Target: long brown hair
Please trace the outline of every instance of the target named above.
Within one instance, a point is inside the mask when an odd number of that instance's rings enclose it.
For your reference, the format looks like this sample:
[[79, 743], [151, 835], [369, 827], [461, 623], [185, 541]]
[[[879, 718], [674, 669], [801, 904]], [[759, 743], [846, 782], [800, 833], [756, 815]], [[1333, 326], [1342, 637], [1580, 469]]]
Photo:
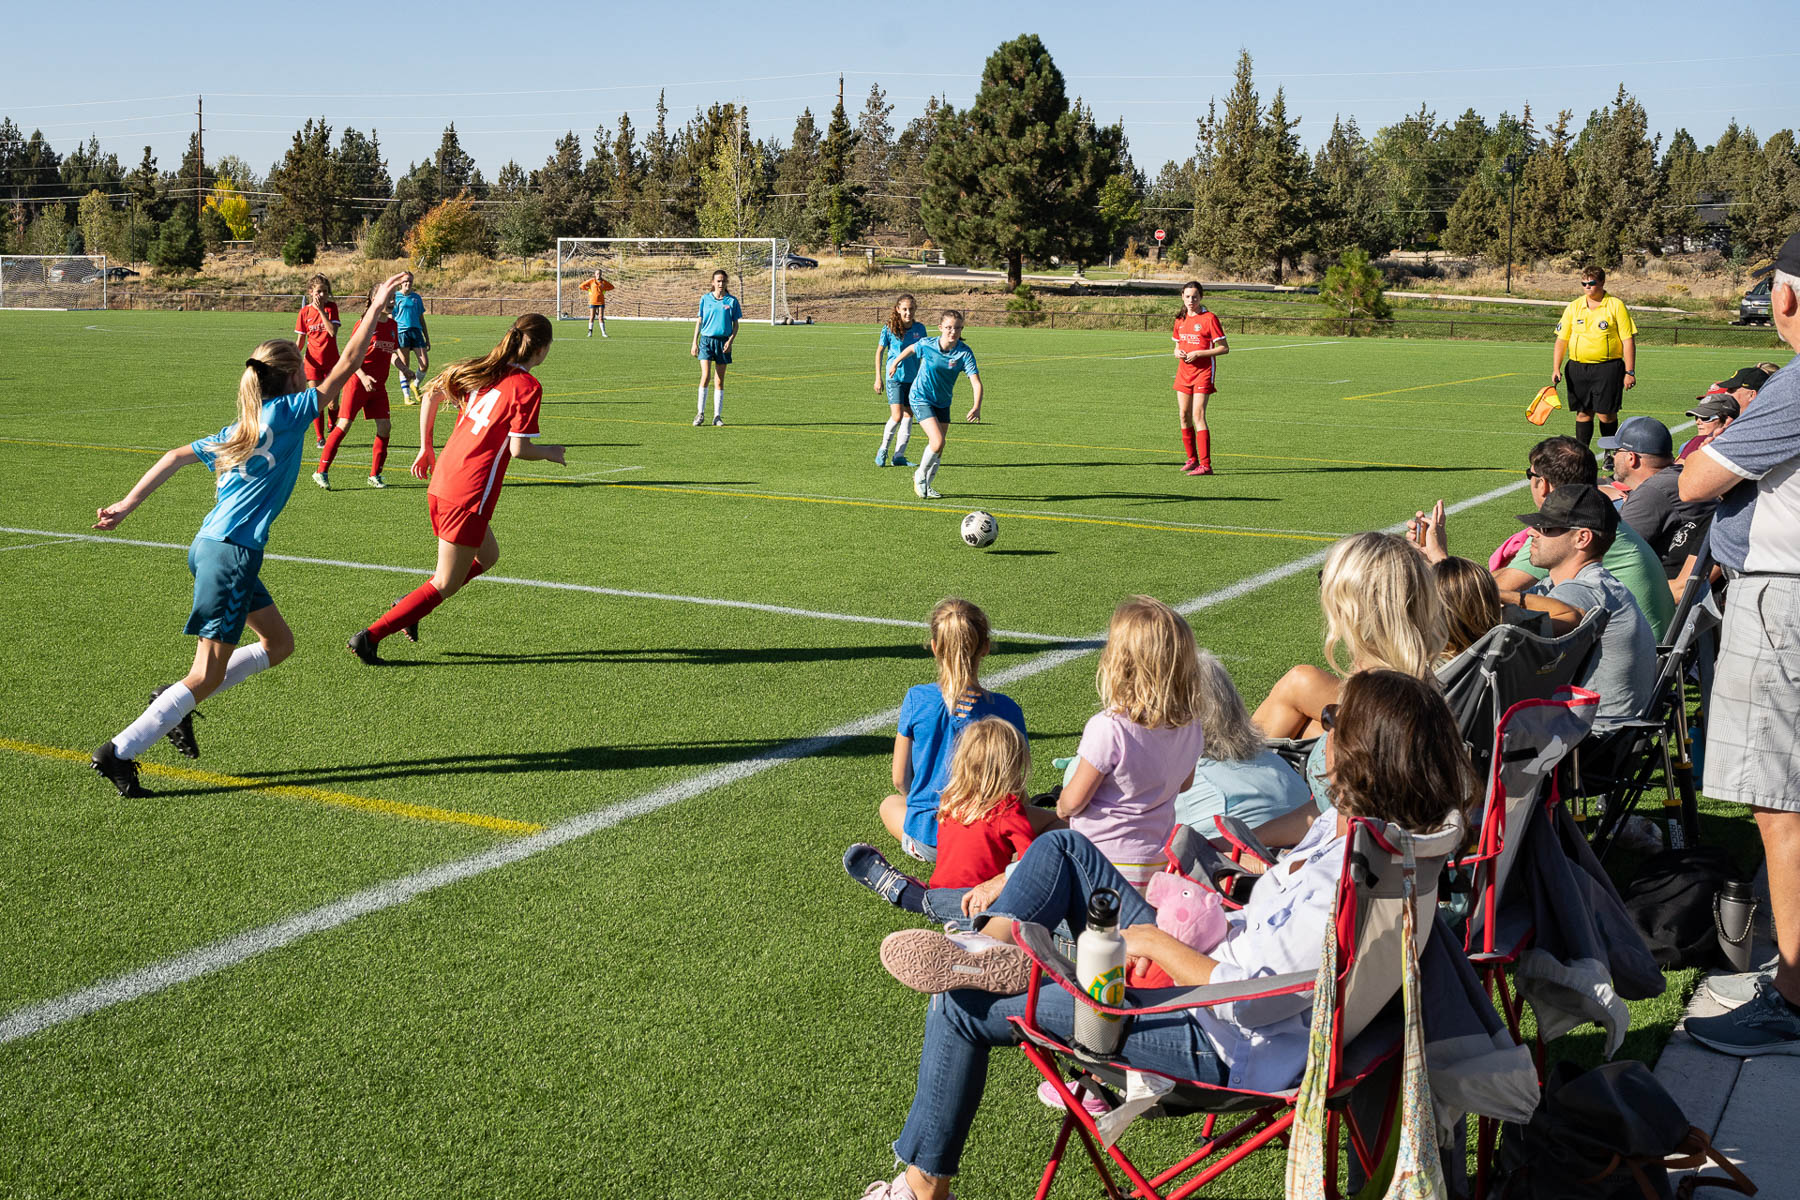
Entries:
[[904, 323], [900, 314], [900, 306], [902, 302], [912, 303], [915, 321], [917, 314], [917, 304], [913, 294], [907, 293], [897, 297], [894, 303], [887, 321], [887, 327], [897, 340], [903, 338], [910, 328], [910, 324]]
[[986, 614], [972, 602], [951, 596], [940, 602], [932, 611], [929, 622], [932, 650], [938, 666], [938, 682], [946, 707], [954, 711], [964, 695], [982, 693], [978, 674], [980, 662], [990, 651], [990, 625]]
[[1447, 660], [1461, 653], [1500, 623], [1503, 610], [1498, 590], [1492, 575], [1485, 569], [1472, 561], [1452, 556], [1436, 562], [1432, 569], [1442, 597], [1447, 619], [1447, 642], [1441, 658]]
[[1415, 833], [1439, 828], [1453, 810], [1467, 812], [1475, 798], [1476, 776], [1456, 721], [1440, 691], [1427, 681], [1399, 671], [1382, 669], [1358, 672], [1343, 682], [1332, 734], [1331, 796], [1342, 814], [1394, 822]]
[[258, 345], [246, 362], [238, 387], [238, 419], [215, 456], [215, 471], [221, 474], [238, 466], [254, 452], [262, 436], [262, 408], [265, 400], [289, 394], [293, 380], [303, 369], [303, 359], [295, 343], [285, 340], [270, 340]]
[[1030, 755], [1027, 739], [1010, 722], [998, 717], [985, 717], [966, 726], [956, 739], [948, 781], [940, 793], [939, 817], [970, 826], [1009, 796], [1022, 796], [1029, 773]]
[[485, 356], [454, 363], [426, 385], [426, 393], [446, 397], [460, 407], [467, 396], [490, 387], [505, 376], [511, 364], [523, 362], [551, 344], [553, 335], [551, 323], [542, 314], [528, 313], [516, 319], [499, 344]]

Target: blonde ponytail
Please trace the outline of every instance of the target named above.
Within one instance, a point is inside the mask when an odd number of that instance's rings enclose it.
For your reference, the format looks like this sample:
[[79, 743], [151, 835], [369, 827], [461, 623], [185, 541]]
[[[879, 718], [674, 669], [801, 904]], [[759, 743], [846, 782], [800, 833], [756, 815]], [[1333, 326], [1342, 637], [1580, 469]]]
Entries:
[[938, 682], [947, 708], [954, 710], [963, 695], [982, 693], [978, 673], [980, 661], [990, 650], [988, 618], [980, 608], [961, 598], [951, 597], [940, 602], [933, 610], [930, 621], [932, 647], [938, 666]]
[[238, 386], [238, 418], [215, 457], [215, 471], [221, 474], [238, 466], [254, 452], [262, 436], [262, 408], [265, 400], [287, 394], [292, 380], [302, 370], [303, 362], [296, 344], [283, 340], [270, 340], [259, 345], [247, 361]]

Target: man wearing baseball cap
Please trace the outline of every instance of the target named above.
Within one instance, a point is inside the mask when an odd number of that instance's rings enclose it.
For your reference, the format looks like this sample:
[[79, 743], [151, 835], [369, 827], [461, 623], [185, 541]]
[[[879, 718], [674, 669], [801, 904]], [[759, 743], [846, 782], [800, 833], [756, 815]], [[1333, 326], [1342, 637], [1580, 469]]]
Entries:
[[1697, 397], [1695, 406], [1684, 413], [1695, 420], [1697, 432], [1677, 453], [1677, 462], [1685, 461], [1689, 455], [1715, 437], [1740, 416], [1741, 410], [1736, 397], [1717, 385], [1714, 390]]
[[[1702, 1044], [1732, 1055], [1800, 1054], [1800, 372], [1791, 362], [1763, 382], [1753, 404], [1723, 432], [1693, 454], [1682, 469], [1679, 491], [1684, 500], [1720, 499], [1709, 538], [1713, 556], [1731, 579], [1709, 707], [1706, 791], [1713, 798], [1741, 803], [1752, 809], [1764, 847], [1778, 957], [1772, 971], [1710, 980], [1706, 988], [1717, 1000], [1739, 1006], [1718, 1016], [1687, 1021], [1688, 1033]], [[1800, 349], [1800, 237], [1800, 232], [1786, 239], [1772, 266], [1771, 319], [1783, 342]]]
[[1600, 695], [1594, 730], [1600, 733], [1638, 717], [1653, 693], [1657, 669], [1656, 639], [1633, 594], [1601, 564], [1619, 532], [1619, 511], [1597, 487], [1571, 484], [1551, 491], [1537, 511], [1519, 515], [1519, 521], [1533, 530], [1529, 550], [1531, 564], [1548, 570], [1548, 575], [1520, 593], [1501, 589], [1501, 601], [1548, 614], [1557, 634], [1573, 629], [1592, 608], [1604, 608], [1610, 616], [1582, 685]]
[[1685, 502], [1679, 498], [1671, 431], [1655, 417], [1639, 416], [1623, 421], [1616, 435], [1600, 439], [1600, 449], [1612, 452], [1613, 474], [1616, 488], [1625, 494], [1619, 511], [1621, 518], [1645, 540], [1657, 554], [1669, 579], [1685, 578], [1684, 565], [1698, 552], [1717, 501]]

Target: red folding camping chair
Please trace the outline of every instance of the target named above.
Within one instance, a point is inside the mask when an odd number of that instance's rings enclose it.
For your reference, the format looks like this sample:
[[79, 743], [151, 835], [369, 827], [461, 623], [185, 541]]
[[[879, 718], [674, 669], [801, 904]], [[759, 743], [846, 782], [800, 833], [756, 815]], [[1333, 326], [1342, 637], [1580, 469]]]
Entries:
[[[1272, 1094], [1158, 1074], [1174, 1085], [1143, 1118], [1203, 1117], [1199, 1148], [1166, 1168], [1151, 1173], [1137, 1166], [1117, 1142], [1108, 1146], [1069, 1084], [1077, 1081], [1107, 1097], [1124, 1091], [1128, 1061], [1098, 1058], [1042, 1029], [1037, 1022], [1037, 1002], [1044, 986], [1060, 985], [1084, 1005], [1123, 1016], [1204, 1008], [1243, 999], [1312, 992], [1317, 973], [1304, 972], [1194, 988], [1153, 1007], [1112, 1009], [1096, 1003], [1076, 984], [1074, 966], [1056, 950], [1049, 930], [1021, 922], [1015, 935], [1034, 963], [1025, 1014], [1012, 1019], [1024, 1038], [1021, 1048], [1061, 1098], [1065, 1113], [1036, 1196], [1047, 1197], [1071, 1137], [1079, 1138], [1110, 1199], [1183, 1200], [1259, 1149], [1285, 1137], [1294, 1120], [1296, 1087]], [[1358, 1037], [1398, 996], [1401, 977], [1402, 839], [1410, 837], [1416, 861], [1417, 928], [1422, 941], [1432, 929], [1438, 874], [1465, 837], [1460, 822], [1426, 835], [1408, 835], [1397, 827], [1354, 818], [1345, 842], [1336, 909], [1338, 968], [1327, 1114], [1334, 1196], [1339, 1135], [1347, 1125], [1352, 1148], [1364, 1172], [1376, 1170], [1392, 1126], [1393, 1100], [1390, 1094], [1373, 1139], [1354, 1118], [1344, 1123], [1350, 1092], [1400, 1054], [1399, 1036], [1381, 1033], [1381, 1045], [1357, 1044]], [[1236, 1122], [1222, 1132], [1217, 1129], [1220, 1116]]]

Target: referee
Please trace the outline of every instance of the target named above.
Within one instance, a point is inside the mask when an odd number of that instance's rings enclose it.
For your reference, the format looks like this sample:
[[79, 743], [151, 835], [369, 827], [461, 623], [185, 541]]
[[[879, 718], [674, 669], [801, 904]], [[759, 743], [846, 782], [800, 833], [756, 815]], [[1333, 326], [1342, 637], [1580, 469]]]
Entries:
[[1568, 305], [1556, 329], [1551, 380], [1553, 386], [1562, 381], [1564, 360], [1567, 355], [1567, 397], [1577, 423], [1577, 436], [1584, 447], [1591, 443], [1595, 414], [1599, 417], [1602, 438], [1616, 435], [1624, 390], [1635, 386], [1635, 325], [1623, 302], [1605, 291], [1606, 272], [1598, 268], [1584, 272], [1581, 281], [1584, 294]]

